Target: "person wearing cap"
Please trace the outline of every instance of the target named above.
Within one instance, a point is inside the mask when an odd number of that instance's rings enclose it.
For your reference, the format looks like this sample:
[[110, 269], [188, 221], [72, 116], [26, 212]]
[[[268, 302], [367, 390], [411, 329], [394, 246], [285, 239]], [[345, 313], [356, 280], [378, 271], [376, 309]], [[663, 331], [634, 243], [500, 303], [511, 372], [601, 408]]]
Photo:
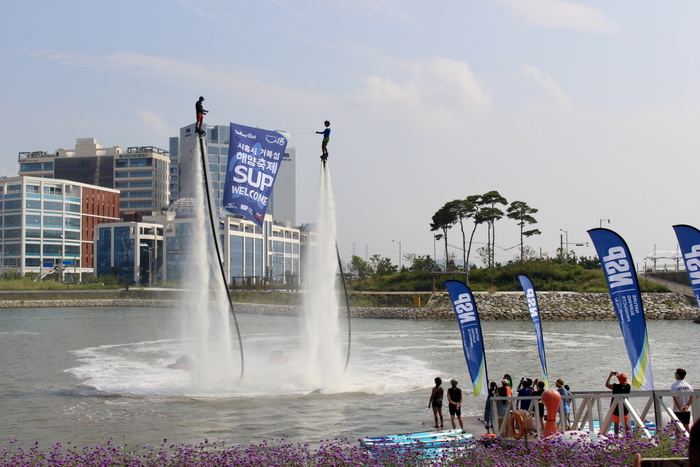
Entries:
[[569, 399], [564, 397], [569, 395], [568, 391], [565, 387], [565, 381], [561, 378], [556, 380], [555, 386], [557, 391], [561, 394], [565, 420], [565, 430], [570, 430], [570, 403]]
[[203, 109], [202, 103], [205, 99], [201, 95], [195, 105], [196, 111], [196, 119], [195, 132], [199, 134], [201, 130], [203, 122], [203, 117], [208, 111]]
[[[605, 385], [607, 388], [612, 390], [613, 395], [618, 394], [627, 394], [631, 392], [631, 387], [627, 382], [628, 379], [626, 374], [611, 371], [607, 379]], [[623, 407], [623, 413], [624, 423], [626, 427], [629, 426], [629, 420], [628, 409], [624, 405], [625, 398], [621, 398], [615, 406], [612, 417], [614, 424], [614, 430], [615, 434], [619, 434], [619, 426], [620, 422], [619, 411], [619, 407]], [[619, 383], [611, 383], [610, 381], [613, 376], [617, 376]], [[615, 399], [612, 399], [611, 405], [615, 403]]]
[[[690, 418], [690, 413], [689, 409], [694, 400], [694, 396], [687, 396], [679, 395], [673, 397], [674, 405], [674, 413], [678, 419], [685, 427], [686, 431], [689, 430]], [[684, 380], [687, 372], [681, 368], [677, 368], [674, 375], [676, 381], [671, 386], [671, 392], [692, 392], [693, 388]]]
[[[497, 411], [498, 427], [499, 433], [501, 426], [502, 422], [506, 415], [511, 401], [505, 400], [499, 400], [496, 405]], [[501, 385], [498, 389], [497, 396], [502, 397], [509, 397], [513, 394], [510, 391], [509, 382], [506, 378], [501, 380]]]
[[451, 387], [447, 391], [448, 407], [451, 418], [452, 429], [456, 429], [455, 417], [458, 421], [461, 429], [464, 430], [463, 421], [461, 415], [461, 405], [463, 401], [463, 394], [461, 389], [457, 387], [458, 383], [458, 379], [450, 379]]
[[[532, 379], [528, 378], [522, 378], [517, 388], [517, 393], [518, 397], [527, 397], [531, 396], [533, 391], [532, 384]], [[529, 411], [531, 406], [532, 400], [520, 400], [520, 409], [525, 411]]]

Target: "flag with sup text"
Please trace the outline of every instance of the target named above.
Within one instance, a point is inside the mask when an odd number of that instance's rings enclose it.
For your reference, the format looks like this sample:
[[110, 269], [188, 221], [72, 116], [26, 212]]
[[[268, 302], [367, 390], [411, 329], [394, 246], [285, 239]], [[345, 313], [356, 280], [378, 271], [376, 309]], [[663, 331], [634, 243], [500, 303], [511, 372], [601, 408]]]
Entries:
[[648, 390], [654, 390], [653, 383], [650, 353], [647, 330], [639, 286], [631, 254], [625, 241], [616, 233], [608, 229], [596, 228], [588, 231], [597, 251], [608, 284], [609, 292], [622, 333], [624, 341], [632, 368], [632, 386], [637, 389]]
[[455, 313], [460, 329], [462, 340], [462, 346], [472, 382], [474, 396], [488, 395], [488, 386], [485, 353], [480, 322], [476, 305], [472, 292], [463, 282], [451, 280], [445, 282]]
[[521, 284], [526, 300], [530, 317], [534, 325], [539, 356], [543, 372], [543, 379], [546, 389], [548, 386], [548, 375], [546, 362], [544, 342], [541, 321], [539, 306], [535, 290], [531, 281], [526, 275], [519, 275], [518, 278]]
[[673, 227], [676, 234], [683, 258], [687, 274], [697, 302], [700, 307], [700, 231], [694, 227], [687, 225], [675, 225]]
[[226, 212], [245, 216], [257, 225], [262, 227], [275, 180], [281, 165], [288, 140], [286, 135], [273, 131], [250, 127], [231, 123], [228, 160], [223, 197], [223, 208]]

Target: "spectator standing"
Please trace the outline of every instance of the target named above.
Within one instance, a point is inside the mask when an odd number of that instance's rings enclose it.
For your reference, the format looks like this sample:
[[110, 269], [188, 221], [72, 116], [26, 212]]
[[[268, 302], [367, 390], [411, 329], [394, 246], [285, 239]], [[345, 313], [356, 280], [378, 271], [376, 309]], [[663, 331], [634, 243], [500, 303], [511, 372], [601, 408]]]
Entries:
[[[518, 397], [526, 397], [531, 396], [533, 392], [532, 385], [532, 380], [529, 378], [522, 378], [518, 386], [517, 393]], [[529, 411], [531, 406], [532, 400], [520, 400], [520, 409], [525, 411]]]
[[456, 430], [456, 424], [455, 417], [458, 421], [461, 429], [464, 431], [463, 421], [461, 415], [461, 405], [463, 401], [463, 394], [461, 389], [457, 387], [459, 381], [453, 378], [450, 382], [452, 386], [447, 391], [448, 406], [451, 419], [452, 428]]
[[[605, 385], [608, 389], [611, 389], [613, 394], [627, 394], [631, 392], [631, 387], [627, 382], [627, 375], [624, 373], [620, 373], [611, 371], [607, 379]], [[629, 426], [629, 419], [628, 410], [624, 405], [625, 398], [621, 398], [617, 403], [613, 412], [612, 419], [614, 423], [614, 428], [615, 434], [619, 433], [620, 418], [619, 413], [620, 406], [622, 407], [623, 413], [623, 420], [626, 427]], [[613, 376], [617, 376], [618, 383], [611, 383], [610, 380]], [[611, 404], [615, 403], [614, 398]]]
[[564, 397], [570, 395], [566, 387], [565, 382], [562, 378], [558, 378], [556, 382], [556, 387], [557, 391], [561, 394], [562, 398], [562, 402], [564, 414], [564, 420], [562, 420], [565, 430], [570, 430], [570, 403], [569, 399]]
[[[694, 396], [679, 395], [673, 397], [674, 405], [674, 413], [680, 422], [682, 423], [686, 430], [689, 430], [690, 418], [690, 406], [694, 400]], [[671, 391], [676, 392], [692, 392], [693, 389], [684, 379], [687, 373], [685, 369], [679, 368], [675, 372], [674, 376], [676, 380], [671, 387]]]
[[[443, 415], [442, 410], [442, 404], [443, 400], [444, 390], [441, 386], [442, 381], [440, 377], [436, 377], [434, 381], [435, 382], [435, 386], [432, 390], [428, 406], [430, 408], [432, 408], [435, 422], [435, 428], [440, 428], [444, 427]], [[438, 423], [438, 418], [439, 420], [439, 426]]]

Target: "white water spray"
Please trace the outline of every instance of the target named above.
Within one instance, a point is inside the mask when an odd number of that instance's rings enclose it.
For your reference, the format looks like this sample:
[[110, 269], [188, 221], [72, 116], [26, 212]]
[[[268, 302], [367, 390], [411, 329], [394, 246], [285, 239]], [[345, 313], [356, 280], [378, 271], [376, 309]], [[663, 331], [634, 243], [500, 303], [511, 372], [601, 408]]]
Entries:
[[181, 310], [185, 325], [184, 331], [197, 368], [193, 373], [193, 385], [196, 392], [211, 394], [230, 390], [239, 372], [240, 362], [234, 361], [230, 325], [230, 309], [217, 258], [215, 241], [211, 231], [208, 206], [203, 178], [203, 169], [199, 152], [198, 159], [193, 166], [198, 168], [194, 174], [194, 187], [201, 187], [195, 194], [195, 214], [190, 233], [190, 254], [183, 276], [183, 305]]
[[305, 307], [305, 325], [308, 339], [307, 374], [308, 384], [325, 389], [339, 389], [343, 381], [344, 358], [341, 349], [338, 317], [339, 313], [338, 293], [336, 289], [338, 266], [336, 243], [336, 214], [329, 167], [325, 163], [321, 168], [317, 218], [316, 247], [311, 249], [311, 254], [307, 264], [307, 282], [308, 292]]

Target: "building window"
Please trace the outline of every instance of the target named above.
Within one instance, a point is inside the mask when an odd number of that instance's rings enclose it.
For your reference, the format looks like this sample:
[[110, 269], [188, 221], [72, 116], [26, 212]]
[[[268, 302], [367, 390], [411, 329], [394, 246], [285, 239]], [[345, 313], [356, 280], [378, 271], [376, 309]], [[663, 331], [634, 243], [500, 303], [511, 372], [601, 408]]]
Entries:
[[61, 202], [49, 201], [44, 201], [44, 210], [53, 211], [63, 211], [63, 203]]
[[44, 186], [44, 187], [43, 191], [45, 195], [62, 195], [62, 187], [58, 186]]
[[130, 159], [130, 163], [129, 166], [132, 167], [148, 167], [152, 166], [153, 159], [151, 158], [136, 158], [134, 159]]
[[27, 214], [25, 218], [26, 226], [28, 228], [34, 227], [36, 228], [40, 227], [41, 223], [41, 219], [40, 215], [31, 214]]
[[[21, 250], [21, 245], [18, 243], [14, 244], [5, 244], [4, 247], [4, 255], [7, 256], [20, 256]], [[6, 261], [4, 265], [8, 265]]]
[[130, 198], [147, 198], [152, 197], [153, 193], [152, 191], [140, 191], [136, 192], [130, 192], [129, 195]]
[[35, 185], [27, 185], [26, 188], [26, 192], [29, 193], [40, 193], [40, 187]]
[[80, 230], [80, 218], [65, 217], [65, 228], [68, 229], [76, 230]]
[[62, 229], [63, 227], [63, 218], [59, 216], [49, 216], [45, 215], [43, 218], [43, 226], [47, 228], [57, 228]]
[[52, 170], [54, 169], [54, 163], [52, 162], [45, 162], [43, 165], [45, 166], [43, 167], [45, 171]]
[[129, 176], [129, 172], [115, 172], [115, 178], [128, 178]]
[[21, 221], [22, 217], [21, 214], [14, 214], [10, 215], [6, 215], [5, 217], [5, 221], [4, 223], [5, 227], [21, 227]]
[[67, 256], [71, 256], [75, 257], [80, 256], [80, 247], [79, 245], [75, 245], [67, 244], [65, 247], [65, 255]]
[[41, 259], [39, 258], [25, 258], [25, 267], [40, 267], [41, 265]]
[[152, 181], [132, 181], [134, 182], [130, 182], [130, 186], [133, 188], [142, 187], [152, 187]]
[[65, 235], [65, 239], [70, 240], [80, 240], [81, 236], [79, 231], [66, 231], [64, 233]]
[[43, 230], [43, 238], [46, 239], [62, 239], [63, 237], [63, 231], [61, 230]]
[[117, 159], [115, 162], [115, 167], [121, 168], [128, 167], [128, 161], [125, 159]]
[[43, 252], [44, 256], [50, 255], [53, 256], [62, 256], [63, 248], [64, 247], [60, 244], [44, 243], [43, 248]]
[[20, 166], [20, 170], [23, 171], [41, 171], [42, 169], [42, 163], [21, 163]]
[[21, 200], [8, 200], [10, 201], [5, 201], [5, 209], [6, 211], [17, 210], [21, 209]]
[[30, 256], [39, 256], [40, 254], [40, 244], [36, 244], [28, 243], [25, 246], [25, 255]]
[[26, 228], [25, 233], [26, 238], [40, 238], [41, 234], [41, 231], [37, 229], [27, 229]]
[[133, 172], [129, 172], [129, 177], [135, 178], [138, 177], [152, 177], [152, 171], [135, 171]]
[[41, 208], [41, 202], [42, 201], [38, 200], [27, 199], [26, 202], [26, 208], [29, 209], [40, 210]]
[[81, 206], [78, 204], [74, 204], [66, 203], [65, 206], [65, 210], [69, 212], [80, 213], [81, 211]]
[[146, 202], [131, 202], [130, 205], [131, 208], [140, 209], [150, 208], [152, 207], [152, 203], [153, 202], [150, 201]]
[[6, 229], [4, 235], [5, 239], [16, 239], [21, 238], [21, 229]]
[[119, 188], [117, 189], [124, 188], [128, 188], [129, 186], [129, 182], [115, 182], [115, 188]]
[[10, 193], [17, 193], [21, 192], [21, 185], [11, 185], [7, 187], [7, 192]]

